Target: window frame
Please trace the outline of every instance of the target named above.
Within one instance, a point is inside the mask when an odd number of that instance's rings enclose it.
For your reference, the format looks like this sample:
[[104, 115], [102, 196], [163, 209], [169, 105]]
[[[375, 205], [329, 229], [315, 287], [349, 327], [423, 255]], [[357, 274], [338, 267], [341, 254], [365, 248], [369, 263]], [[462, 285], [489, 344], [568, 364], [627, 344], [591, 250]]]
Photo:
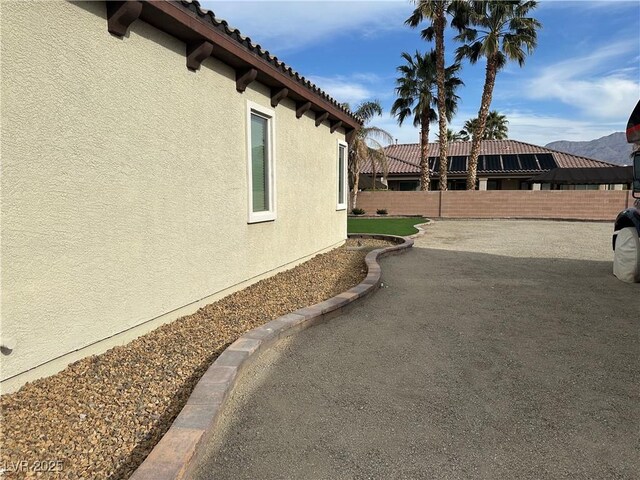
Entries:
[[[257, 223], [273, 221], [277, 218], [276, 201], [276, 182], [275, 127], [275, 110], [267, 108], [254, 102], [247, 100], [246, 115], [247, 176], [248, 194], [248, 223]], [[252, 116], [254, 114], [267, 120], [267, 146], [266, 150], [267, 162], [267, 182], [269, 210], [257, 212], [253, 211], [252, 137]]]
[[[347, 175], [348, 163], [348, 145], [345, 141], [339, 140], [337, 142], [337, 198], [336, 211], [347, 210], [349, 195], [348, 179]], [[340, 151], [341, 147], [344, 147], [344, 163], [342, 167], [342, 173], [340, 170]], [[341, 177], [343, 182], [343, 199], [340, 198], [340, 181]]]

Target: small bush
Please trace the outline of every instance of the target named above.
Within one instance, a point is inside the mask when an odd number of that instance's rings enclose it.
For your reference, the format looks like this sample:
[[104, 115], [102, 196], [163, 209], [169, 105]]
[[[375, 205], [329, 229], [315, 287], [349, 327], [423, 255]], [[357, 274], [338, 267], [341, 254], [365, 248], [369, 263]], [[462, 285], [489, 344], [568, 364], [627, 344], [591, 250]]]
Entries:
[[378, 209], [377, 212], [378, 215], [387, 215], [388, 213], [389, 212], [385, 209]]
[[355, 208], [352, 210], [352, 214], [357, 215], [364, 215], [366, 213], [364, 209], [360, 208]]

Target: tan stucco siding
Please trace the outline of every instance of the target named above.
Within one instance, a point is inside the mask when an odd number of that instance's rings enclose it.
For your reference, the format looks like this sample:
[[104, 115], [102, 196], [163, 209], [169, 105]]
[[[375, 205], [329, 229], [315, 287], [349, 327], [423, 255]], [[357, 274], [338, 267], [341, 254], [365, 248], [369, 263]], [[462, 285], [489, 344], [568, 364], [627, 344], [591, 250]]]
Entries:
[[327, 124], [316, 128], [311, 115], [297, 120], [293, 102], [285, 100], [275, 109], [277, 220], [268, 223], [248, 224], [246, 100], [271, 108], [268, 88], [254, 82], [242, 95], [235, 90], [235, 71], [210, 57], [196, 73], [185, 68], [185, 44], [137, 20], [127, 38], [119, 39], [107, 33], [104, 1], [81, 4], [2, 2], [2, 177], [1, 236], [2, 338], [14, 337], [17, 348], [1, 358], [3, 380], [254, 277], [341, 242], [346, 236], [346, 211], [336, 211], [337, 170], [336, 163], [337, 140], [344, 140], [344, 133], [331, 134]]

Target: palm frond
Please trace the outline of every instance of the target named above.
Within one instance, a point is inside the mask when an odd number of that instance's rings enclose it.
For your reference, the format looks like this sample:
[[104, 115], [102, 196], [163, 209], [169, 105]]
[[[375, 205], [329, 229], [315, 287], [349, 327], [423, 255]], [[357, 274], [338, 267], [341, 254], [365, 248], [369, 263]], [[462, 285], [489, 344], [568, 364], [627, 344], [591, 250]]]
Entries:
[[388, 144], [393, 143], [394, 140], [392, 135], [385, 130], [381, 128], [373, 126], [363, 127], [363, 129], [367, 142], [372, 142], [376, 144], [378, 143], [378, 139]]
[[373, 116], [378, 116], [382, 114], [382, 108], [378, 100], [371, 101], [366, 101], [360, 104], [356, 109], [354, 113], [363, 119], [366, 124]]
[[431, 26], [424, 28], [421, 32], [421, 38], [429, 42], [434, 40], [435, 36], [435, 28], [432, 26]]

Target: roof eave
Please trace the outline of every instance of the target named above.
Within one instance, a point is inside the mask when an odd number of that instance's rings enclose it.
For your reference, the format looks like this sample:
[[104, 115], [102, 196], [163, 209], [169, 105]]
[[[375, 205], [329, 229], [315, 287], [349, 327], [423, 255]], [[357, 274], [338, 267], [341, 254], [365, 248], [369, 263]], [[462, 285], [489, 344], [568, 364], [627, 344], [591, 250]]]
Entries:
[[[232, 67], [236, 72], [236, 81], [244, 84], [237, 84], [238, 91], [242, 92], [251, 81], [258, 81], [271, 89], [272, 102], [277, 103], [285, 97], [295, 100], [299, 118], [308, 109], [315, 114], [316, 119], [325, 117], [329, 120], [332, 130], [342, 127], [347, 135], [362, 126], [361, 121], [321, 90], [282, 62], [265, 51], [258, 45], [252, 44], [248, 38], [242, 37], [237, 30], [230, 30], [225, 22], [216, 21], [212, 13], [204, 13], [197, 2], [163, 1], [143, 0], [139, 2], [107, 2], [109, 9], [109, 30], [118, 36], [119, 32], [112, 31], [113, 14], [118, 4], [134, 12], [131, 16], [137, 14], [133, 19], [125, 17], [125, 29], [137, 18], [186, 43], [186, 56], [189, 61], [189, 54], [200, 46], [208, 47], [200, 50], [205, 52], [198, 60], [197, 66], [207, 57], [212, 56]], [[133, 4], [139, 4], [143, 7], [136, 11]], [[115, 19], [122, 23], [122, 18]]]

